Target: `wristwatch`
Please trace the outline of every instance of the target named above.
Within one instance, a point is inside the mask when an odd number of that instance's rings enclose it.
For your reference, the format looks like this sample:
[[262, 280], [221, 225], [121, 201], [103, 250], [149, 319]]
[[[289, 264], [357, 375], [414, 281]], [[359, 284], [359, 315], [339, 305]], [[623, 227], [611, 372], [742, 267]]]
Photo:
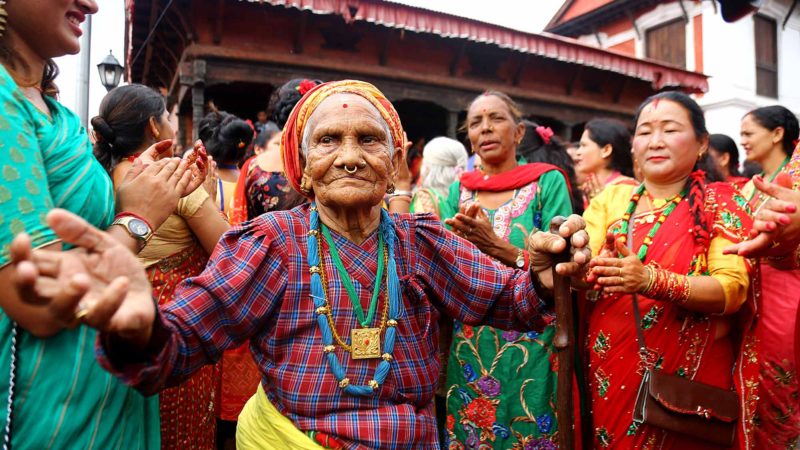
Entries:
[[152, 238], [153, 232], [149, 224], [144, 220], [131, 214], [122, 213], [117, 216], [111, 225], [119, 225], [126, 229], [130, 236], [137, 240], [139, 243], [141, 248]]
[[526, 264], [524, 252], [522, 249], [517, 249], [517, 257], [515, 261], [515, 264], [517, 268], [522, 269], [525, 267], [525, 262]]

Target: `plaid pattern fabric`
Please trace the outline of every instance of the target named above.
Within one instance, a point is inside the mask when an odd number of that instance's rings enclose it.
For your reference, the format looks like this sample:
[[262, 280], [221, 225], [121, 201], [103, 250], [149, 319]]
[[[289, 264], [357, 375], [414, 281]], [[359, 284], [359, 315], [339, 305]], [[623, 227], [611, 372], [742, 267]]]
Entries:
[[[397, 262], [403, 296], [403, 311], [398, 320], [398, 333], [391, 370], [376, 396], [366, 398], [343, 395], [325, 360], [312, 300], [306, 253], [309, 211], [307, 205], [288, 211], [269, 213], [229, 231], [220, 241], [204, 273], [183, 283], [176, 293], [176, 300], [160, 311], [149, 351], [136, 357], [108, 336], [101, 336], [97, 356], [105, 367], [145, 393], [154, 393], [164, 386], [178, 383], [200, 367], [218, 360], [225, 349], [233, 348], [248, 340], [263, 375], [262, 383], [272, 403], [301, 429], [326, 432], [342, 440], [350, 448], [381, 448], [406, 449], [438, 448], [432, 401], [439, 375], [437, 318], [440, 310], [467, 324], [487, 324], [500, 328], [521, 330], [540, 329], [553, 318], [534, 291], [528, 272], [517, 271], [498, 265], [466, 241], [447, 231], [433, 215], [393, 216], [398, 235]], [[353, 280], [364, 308], [368, 306], [377, 266], [377, 233], [358, 246], [333, 232], [340, 255]], [[329, 256], [327, 246], [323, 245], [329, 300], [338, 334], [349, 342], [349, 331], [358, 325], [345, 290]], [[347, 353], [337, 348], [337, 353], [352, 383], [367, 384], [380, 360], [352, 360]], [[379, 324], [383, 306], [382, 301], [373, 323]]]

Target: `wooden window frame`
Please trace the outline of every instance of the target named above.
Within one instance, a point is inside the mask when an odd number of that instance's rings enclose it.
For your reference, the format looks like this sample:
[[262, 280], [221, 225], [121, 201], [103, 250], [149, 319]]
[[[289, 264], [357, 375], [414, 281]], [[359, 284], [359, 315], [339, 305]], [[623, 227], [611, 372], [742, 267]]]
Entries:
[[[754, 42], [756, 81], [756, 94], [760, 96], [777, 99], [779, 92], [778, 78], [779, 70], [778, 28], [777, 20], [771, 17], [760, 14], [753, 15], [754, 27]], [[769, 37], [763, 37], [759, 38], [758, 29], [758, 21], [771, 25], [772, 37], [773, 41], [772, 44], [774, 51], [774, 62], [770, 64], [759, 60], [759, 39], [766, 39]], [[774, 92], [769, 89], [769, 81], [773, 82]], [[768, 81], [761, 78], [768, 75], [772, 78]]]

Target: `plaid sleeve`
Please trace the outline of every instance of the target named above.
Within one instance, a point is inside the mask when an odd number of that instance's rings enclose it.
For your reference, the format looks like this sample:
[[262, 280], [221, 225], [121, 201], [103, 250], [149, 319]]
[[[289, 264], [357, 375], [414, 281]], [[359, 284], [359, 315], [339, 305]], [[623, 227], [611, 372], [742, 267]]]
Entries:
[[450, 232], [432, 215], [416, 215], [414, 238], [417, 244], [411, 246], [417, 250], [414, 278], [420, 281], [430, 301], [451, 316], [464, 323], [471, 325], [483, 324], [503, 329], [540, 330], [553, 319], [546, 303], [536, 294], [529, 271], [514, 270], [492, 260], [469, 242]]
[[224, 350], [238, 346], [261, 329], [282, 298], [287, 284], [285, 253], [277, 249], [278, 244], [260, 218], [232, 229], [222, 237], [203, 272], [199, 276], [186, 280], [176, 291], [174, 301], [159, 308], [150, 344], [144, 352], [132, 354], [123, 342], [102, 333], [98, 336], [97, 357], [103, 367], [144, 393], [156, 393], [161, 387], [176, 385], [204, 365], [213, 363], [220, 359]]

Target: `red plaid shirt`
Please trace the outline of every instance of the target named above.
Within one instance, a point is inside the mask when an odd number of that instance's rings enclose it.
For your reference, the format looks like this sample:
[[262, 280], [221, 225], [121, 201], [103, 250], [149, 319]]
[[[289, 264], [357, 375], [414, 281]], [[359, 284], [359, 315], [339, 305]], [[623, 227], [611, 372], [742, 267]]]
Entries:
[[[433, 215], [394, 215], [397, 240], [396, 259], [402, 291], [403, 312], [398, 319], [397, 337], [391, 371], [376, 395], [367, 398], [344, 395], [326, 362], [310, 291], [310, 279], [307, 260], [308, 205], [289, 211], [265, 214], [224, 234], [203, 274], [188, 280], [177, 290], [175, 300], [159, 312], [149, 353], [132, 356], [123, 345], [107, 336], [99, 336], [98, 357], [102, 365], [145, 393], [155, 393], [163, 387], [178, 384], [202, 366], [219, 360], [224, 350], [234, 348], [249, 339], [251, 350], [262, 372], [262, 384], [273, 404], [301, 430], [315, 430], [334, 435], [350, 448], [378, 448], [411, 449], [438, 448], [433, 400], [440, 369], [438, 357], [438, 319], [440, 310], [467, 324], [485, 324], [504, 329], [528, 330], [541, 328], [553, 318], [535, 292], [528, 273], [498, 265], [468, 242], [447, 231]], [[377, 271], [377, 233], [358, 245], [333, 232], [335, 242], [366, 311]], [[358, 325], [349, 300], [328, 253], [327, 246], [323, 246], [330, 304], [337, 331], [348, 342], [350, 330]], [[337, 348], [337, 354], [352, 384], [367, 384], [380, 360], [352, 360], [349, 354]], [[383, 304], [376, 313], [375, 324], [380, 321]]]

